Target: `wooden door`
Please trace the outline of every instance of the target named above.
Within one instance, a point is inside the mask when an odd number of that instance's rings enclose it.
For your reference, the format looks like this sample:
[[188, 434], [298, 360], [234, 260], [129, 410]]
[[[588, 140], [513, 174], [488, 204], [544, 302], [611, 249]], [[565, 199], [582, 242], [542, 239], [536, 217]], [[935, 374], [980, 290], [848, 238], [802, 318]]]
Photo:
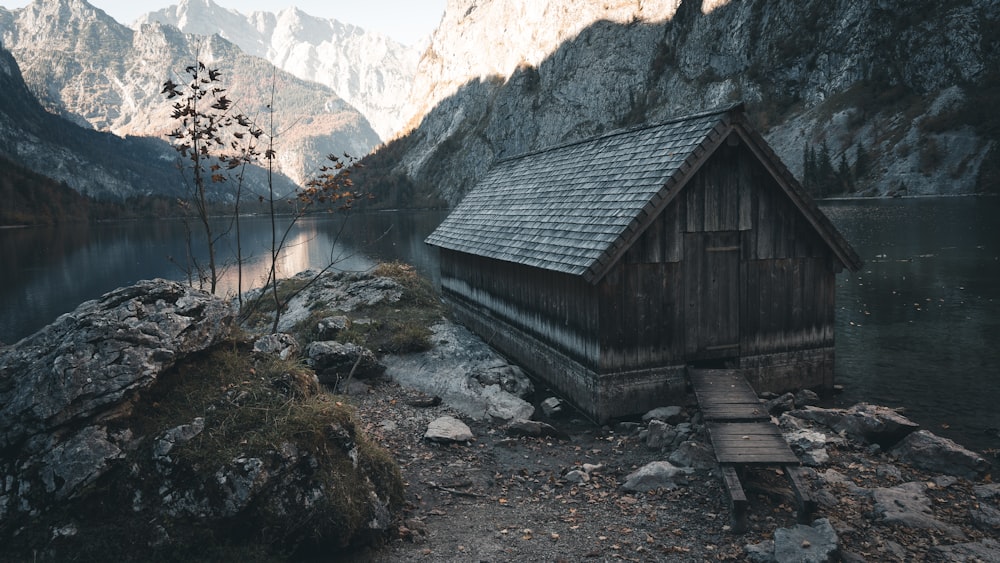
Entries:
[[687, 361], [736, 357], [739, 353], [740, 305], [739, 301], [740, 273], [739, 231], [686, 233], [684, 240], [685, 353]]

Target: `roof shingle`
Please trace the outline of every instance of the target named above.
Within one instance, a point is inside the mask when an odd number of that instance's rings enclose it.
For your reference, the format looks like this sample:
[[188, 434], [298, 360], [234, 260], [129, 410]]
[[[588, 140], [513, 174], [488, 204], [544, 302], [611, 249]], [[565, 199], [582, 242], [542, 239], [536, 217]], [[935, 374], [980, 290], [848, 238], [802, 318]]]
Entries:
[[595, 138], [497, 162], [482, 180], [426, 240], [428, 244], [472, 254], [581, 276], [593, 267], [626, 231], [633, 220], [720, 123], [732, 108], [726, 108], [645, 127], [614, 132]]

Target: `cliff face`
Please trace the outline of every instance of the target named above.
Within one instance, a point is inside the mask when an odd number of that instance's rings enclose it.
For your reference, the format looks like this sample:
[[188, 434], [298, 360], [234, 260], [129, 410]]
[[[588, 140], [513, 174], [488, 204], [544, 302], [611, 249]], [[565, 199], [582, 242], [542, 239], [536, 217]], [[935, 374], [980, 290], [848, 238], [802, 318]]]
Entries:
[[176, 126], [170, 117], [171, 109], [159, 92], [166, 79], [183, 80], [183, 69], [198, 59], [221, 70], [229, 97], [237, 102], [240, 111], [259, 120], [266, 131], [273, 83], [276, 95], [273, 101], [279, 170], [300, 184], [332, 153], [365, 154], [379, 139], [364, 117], [327, 87], [296, 78], [261, 59], [246, 55], [233, 44], [217, 36], [207, 37], [185, 34], [172, 27], [156, 23], [142, 26], [134, 32], [82, 0], [37, 0], [26, 8], [0, 15], [0, 36], [19, 64], [28, 86], [47, 109], [79, 124], [121, 135], [161, 137]]
[[749, 114], [784, 161], [817, 195], [953, 194], [997, 190], [998, 122], [986, 105], [1000, 95], [1000, 2], [981, 0], [950, 2], [808, 0], [799, 2], [731, 1], [726, 0], [592, 3], [581, 0], [452, 0], [420, 63], [414, 89], [416, 130], [373, 157], [370, 166], [385, 166], [408, 176], [420, 190], [438, 193], [453, 205], [496, 159], [614, 129], [744, 100]]
[[404, 123], [403, 106], [407, 100], [421, 48], [404, 46], [387, 37], [336, 21], [314, 17], [294, 7], [287, 8], [278, 13], [256, 12], [245, 14], [220, 7], [211, 0], [182, 0], [179, 4], [142, 16], [135, 24], [140, 29], [142, 24], [156, 22], [172, 25], [187, 33], [209, 36], [216, 33], [240, 47], [247, 54], [263, 58], [299, 78], [325, 85], [362, 113], [382, 139], [390, 138]]

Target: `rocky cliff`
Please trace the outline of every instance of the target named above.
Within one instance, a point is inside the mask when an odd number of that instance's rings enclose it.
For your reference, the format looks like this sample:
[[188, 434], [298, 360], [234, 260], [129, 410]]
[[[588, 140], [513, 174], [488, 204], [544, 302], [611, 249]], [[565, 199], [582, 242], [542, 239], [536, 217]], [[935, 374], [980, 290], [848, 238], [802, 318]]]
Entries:
[[[231, 99], [236, 100], [240, 112], [260, 120], [265, 130], [270, 130], [268, 108], [273, 105], [279, 170], [300, 184], [332, 153], [365, 154], [379, 139], [364, 117], [327, 87], [302, 80], [275, 68], [262, 59], [246, 55], [234, 45], [218, 36], [207, 37], [185, 34], [172, 27], [159, 24], [142, 25], [136, 32], [122, 25], [83, 0], [38, 0], [26, 7], [12, 12], [0, 9], [0, 36], [19, 64], [30, 88], [46, 108], [80, 124], [117, 134], [160, 137], [173, 128], [169, 107], [160, 92], [164, 80], [178, 78], [183, 69], [198, 59], [221, 70]], [[272, 84], [276, 93], [272, 105]]]
[[220, 7], [211, 0], [182, 0], [179, 4], [141, 16], [135, 23], [137, 30], [145, 23], [158, 22], [174, 26], [187, 33], [209, 36], [215, 33], [237, 45], [247, 54], [263, 58], [296, 77], [326, 85], [362, 113], [382, 139], [389, 139], [404, 123], [403, 107], [407, 100], [421, 50], [420, 46], [405, 46], [385, 36], [334, 20], [314, 17], [294, 7], [289, 7], [276, 14], [257, 11], [246, 14]]
[[[123, 139], [114, 135], [76, 126], [44, 110], [26, 86], [17, 63], [8, 51], [0, 46], [0, 153], [14, 163], [47, 176], [81, 193], [105, 199], [121, 199], [138, 195], [154, 193], [169, 196], [180, 196], [184, 191], [177, 171], [173, 166], [173, 152], [165, 142], [146, 139]], [[7, 211], [18, 211], [18, 201], [6, 200]], [[24, 178], [15, 174], [18, 184], [25, 183]]]
[[420, 63], [414, 87], [416, 130], [370, 158], [368, 165], [396, 183], [402, 174], [415, 186], [415, 192], [434, 192], [454, 205], [496, 159], [628, 126], [743, 100], [760, 130], [791, 169], [817, 195], [958, 194], [998, 190], [998, 120], [987, 109], [1000, 93], [1000, 4], [991, 0], [964, 0], [950, 3], [892, 0], [866, 2], [813, 0], [790, 3], [714, 0], [594, 3], [583, 0], [452, 0]]

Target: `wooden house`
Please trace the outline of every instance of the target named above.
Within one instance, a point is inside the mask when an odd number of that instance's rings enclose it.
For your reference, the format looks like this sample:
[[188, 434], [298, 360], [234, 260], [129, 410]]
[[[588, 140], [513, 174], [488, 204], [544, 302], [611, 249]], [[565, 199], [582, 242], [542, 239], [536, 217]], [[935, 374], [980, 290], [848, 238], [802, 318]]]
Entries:
[[845, 268], [856, 270], [861, 264], [855, 253], [751, 125], [739, 105], [626, 130], [497, 162], [426, 241], [440, 248], [442, 293], [462, 322], [598, 421], [641, 412], [683, 398], [686, 366], [741, 368], [758, 391], [832, 387], [834, 363], [835, 274]]

